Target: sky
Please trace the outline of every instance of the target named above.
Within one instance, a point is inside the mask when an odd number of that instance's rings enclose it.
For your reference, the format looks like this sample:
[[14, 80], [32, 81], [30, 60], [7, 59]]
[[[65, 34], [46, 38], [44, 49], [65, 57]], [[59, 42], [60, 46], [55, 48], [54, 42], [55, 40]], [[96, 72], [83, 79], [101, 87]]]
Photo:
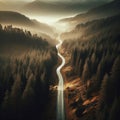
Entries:
[[[111, 0], [37, 0], [40, 1], [75, 1], [73, 2], [78, 1], [84, 2], [83, 1], [85, 2], [94, 1], [113, 1]], [[19, 1], [23, 1], [30, 2], [35, 0], [0, 0], [1, 1], [5, 2], [6, 1], [10, 1], [8, 2], [12, 1], [16, 1], [15, 2]]]
[[5, 1], [10, 2], [16, 1], [14, 2], [21, 1], [25, 1], [30, 2], [35, 0], [0, 0], [2, 2], [7, 2]]

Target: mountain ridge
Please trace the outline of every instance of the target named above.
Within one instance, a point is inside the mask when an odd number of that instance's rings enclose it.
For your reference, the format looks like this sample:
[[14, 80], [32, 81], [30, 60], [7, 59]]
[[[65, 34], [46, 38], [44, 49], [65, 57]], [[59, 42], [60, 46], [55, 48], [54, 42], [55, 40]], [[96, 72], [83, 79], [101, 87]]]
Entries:
[[0, 23], [2, 24], [9, 25], [7, 24], [12, 24], [13, 26], [22, 27], [26, 29], [31, 29], [33, 31], [38, 31], [39, 29], [39, 32], [44, 33], [50, 36], [52, 36], [54, 33], [54, 29], [50, 26], [44, 23], [42, 23], [34, 19], [31, 19], [25, 15], [22, 14], [18, 12], [10, 11], [0, 11]]
[[120, 6], [120, 1], [118, 0], [114, 1], [113, 1], [104, 5], [102, 5], [98, 7], [96, 7], [92, 9], [88, 10], [88, 12], [81, 14], [79, 14], [75, 16], [74, 17], [61, 19], [59, 22], [66, 22], [71, 23], [76, 25], [80, 23], [83, 23], [94, 20], [94, 19], [98, 19], [111, 16], [115, 15], [120, 13], [120, 8], [119, 10]]
[[[27, 4], [23, 7], [25, 11], [26, 10], [30, 12], [31, 10], [34, 14], [43, 15], [47, 14], [50, 15], [56, 15], [58, 13], [60, 14], [58, 15], [63, 15], [63, 14], [65, 15], [73, 13], [76, 14], [74, 13], [78, 12], [76, 13], [86, 11], [89, 7], [89, 9], [92, 8], [94, 7], [92, 6], [99, 6], [97, 5], [101, 4], [99, 5], [107, 3], [102, 1], [98, 2], [95, 2], [97, 1], [87, 3], [85, 2], [81, 2], [77, 1], [79, 2], [68, 1], [70, 2], [66, 1], [67, 2], [63, 1], [65, 2], [61, 1], [56, 1], [52, 2], [51, 0], [51, 2], [47, 1], [41, 1], [37, 0], [39, 1], [33, 1]], [[38, 11], [39, 9], [39, 13]], [[56, 12], [57, 10], [57, 13]]]

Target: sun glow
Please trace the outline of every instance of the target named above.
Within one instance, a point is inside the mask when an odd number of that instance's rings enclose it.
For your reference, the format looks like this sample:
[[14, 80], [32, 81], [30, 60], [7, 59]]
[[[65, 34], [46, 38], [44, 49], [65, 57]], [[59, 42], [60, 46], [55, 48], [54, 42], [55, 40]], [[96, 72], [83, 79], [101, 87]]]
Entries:
[[65, 18], [63, 17], [62, 17], [58, 16], [60, 17], [56, 16], [36, 16], [26, 15], [29, 16], [30, 19], [35, 19], [40, 22], [43, 23], [47, 24], [55, 28], [56, 30], [56, 32], [61, 33], [69, 30], [70, 32], [71, 29], [69, 25], [70, 24], [57, 22], [60, 21], [58, 20]]
[[39, 22], [46, 23], [50, 25], [51, 25], [56, 21], [59, 19], [53, 17], [47, 16], [28, 16], [32, 19], [35, 19], [39, 21]]

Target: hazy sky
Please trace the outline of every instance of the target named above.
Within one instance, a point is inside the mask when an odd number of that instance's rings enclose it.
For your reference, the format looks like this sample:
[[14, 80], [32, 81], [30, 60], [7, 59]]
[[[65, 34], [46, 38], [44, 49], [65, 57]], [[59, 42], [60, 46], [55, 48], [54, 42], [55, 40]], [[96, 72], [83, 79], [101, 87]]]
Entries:
[[[37, 0], [39, 1], [48, 2], [45, 4], [47, 5], [40, 3], [42, 4], [36, 4], [35, 6], [33, 5], [34, 6], [27, 8], [29, 7], [22, 7], [24, 6], [24, 2], [31, 2], [36, 0], [0, 0], [1, 2], [5, 2], [7, 6], [3, 6], [1, 3], [0, 9], [9, 10], [20, 12], [25, 15], [26, 15], [31, 18], [34, 19], [46, 21], [48, 22], [48, 20], [50, 21], [54, 21], [60, 18], [72, 16], [75, 16], [76, 14], [84, 12], [91, 8], [93, 8], [93, 7], [98, 5], [102, 3], [99, 2], [108, 2], [113, 0]], [[59, 4], [59, 3], [54, 5], [54, 4], [47, 4], [48, 3], [56, 1], [55, 2], [59, 1], [57, 2], [62, 2], [62, 4]], [[66, 4], [66, 2], [73, 2], [72, 4], [70, 3]], [[49, 6], [52, 5], [53, 5], [55, 6]], [[59, 7], [54, 7], [56, 6], [55, 5], [57, 6]], [[80, 3], [83, 2], [83, 4]], [[65, 1], [65, 6], [64, 4]], [[74, 3], [76, 4], [73, 4]]]
[[0, 1], [5, 2], [5, 1], [9, 2], [7, 1], [11, 2], [9, 1], [16, 1], [14, 2], [19, 1], [25, 1], [29, 2], [30, 1], [30, 2], [35, 0], [1, 0]]
[[[86, 1], [84, 2], [91, 1], [113, 1], [111, 0], [37, 0], [40, 1], [75, 1], [73, 2], [78, 1], [82, 1], [80, 2]], [[19, 1], [28, 1], [26, 2], [36, 1], [34, 0], [0, 0], [1, 1], [5, 2], [3, 1], [10, 1], [8, 2], [12, 1], [16, 1], [14, 2]]]

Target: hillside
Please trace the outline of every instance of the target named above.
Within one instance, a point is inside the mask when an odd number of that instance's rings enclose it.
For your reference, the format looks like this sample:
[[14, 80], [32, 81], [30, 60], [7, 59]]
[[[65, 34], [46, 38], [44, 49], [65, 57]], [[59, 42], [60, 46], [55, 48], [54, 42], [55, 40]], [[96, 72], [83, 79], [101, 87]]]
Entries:
[[[68, 86], [66, 90], [67, 95], [68, 93], [68, 99], [67, 97], [69, 109], [68, 117], [71, 119], [82, 120], [111, 120], [120, 119], [120, 103], [119, 105], [120, 97], [120, 86], [119, 88], [120, 83], [119, 79], [120, 79], [120, 39], [120, 14], [115, 16], [99, 20], [95, 20], [87, 23], [78, 25], [75, 29], [73, 34], [73, 31], [69, 33], [63, 35], [62, 37], [65, 41], [63, 43], [63, 50], [64, 50], [63, 54], [66, 58], [68, 62], [64, 68], [66, 78], [66, 86]], [[74, 38], [78, 33], [78, 37]], [[69, 35], [73, 35], [72, 37]], [[66, 37], [69, 36], [68, 38]]]
[[49, 88], [51, 84], [55, 83], [52, 74], [55, 64], [56, 66], [57, 60], [57, 52], [56, 48], [49, 44], [47, 41], [36, 35], [32, 35], [29, 31], [22, 31], [24, 30], [18, 28], [14, 28], [11, 26], [5, 26], [5, 28], [3, 28], [0, 24], [0, 119], [3, 120], [18, 120], [20, 119], [25, 120], [27, 119], [32, 120], [37, 119], [41, 119], [43, 120], [46, 113], [46, 107], [49, 101], [49, 95], [50, 91]]
[[69, 18], [66, 18], [59, 21], [61, 22], [68, 22], [68, 23], [76, 25], [76, 24], [83, 23], [97, 19], [104, 18], [119, 14], [120, 12], [120, 8], [119, 10], [120, 6], [120, 1], [118, 0], [114, 1], [113, 1], [104, 5], [102, 5], [98, 7], [88, 10], [88, 12], [82, 14], [78, 14], [77, 16]]
[[[106, 18], [105, 18], [98, 20], [94, 20], [90, 22], [87, 22], [83, 24], [78, 24], [72, 31], [63, 33], [61, 36], [63, 40], [73, 40], [76, 42], [75, 40], [79, 40], [77, 39], [86, 40], [86, 37], [88, 38], [87, 39], [92, 37], [94, 33], [95, 35], [96, 33], [96, 38], [98, 34], [99, 36], [99, 31], [100, 33], [102, 28], [103, 31], [109, 29], [111, 27], [117, 28], [119, 24], [120, 18], [120, 14], [118, 15], [112, 17]], [[118, 32], [117, 30], [116, 32]], [[87, 36], [85, 37], [83, 36]], [[81, 38], [83, 38], [83, 39], [82, 39], [81, 39]]]
[[54, 32], [53, 28], [46, 24], [38, 22], [39, 21], [29, 19], [29, 18], [24, 15], [21, 14], [21, 13], [9, 11], [0, 11], [0, 23], [3, 24], [13, 24], [11, 25], [19, 27], [21, 28], [22, 27], [26, 29], [29, 29], [36, 32], [37, 31], [42, 32], [40, 33], [44, 33], [51, 36], [55, 33]]
[[20, 25], [27, 25], [25, 26], [33, 25], [33, 23], [30, 19], [25, 16], [21, 14], [16, 12], [6, 11], [0, 11], [0, 21], [1, 23], [5, 23], [8, 24], [6, 23], [11, 24], [9, 23], [17, 25], [19, 24]]

